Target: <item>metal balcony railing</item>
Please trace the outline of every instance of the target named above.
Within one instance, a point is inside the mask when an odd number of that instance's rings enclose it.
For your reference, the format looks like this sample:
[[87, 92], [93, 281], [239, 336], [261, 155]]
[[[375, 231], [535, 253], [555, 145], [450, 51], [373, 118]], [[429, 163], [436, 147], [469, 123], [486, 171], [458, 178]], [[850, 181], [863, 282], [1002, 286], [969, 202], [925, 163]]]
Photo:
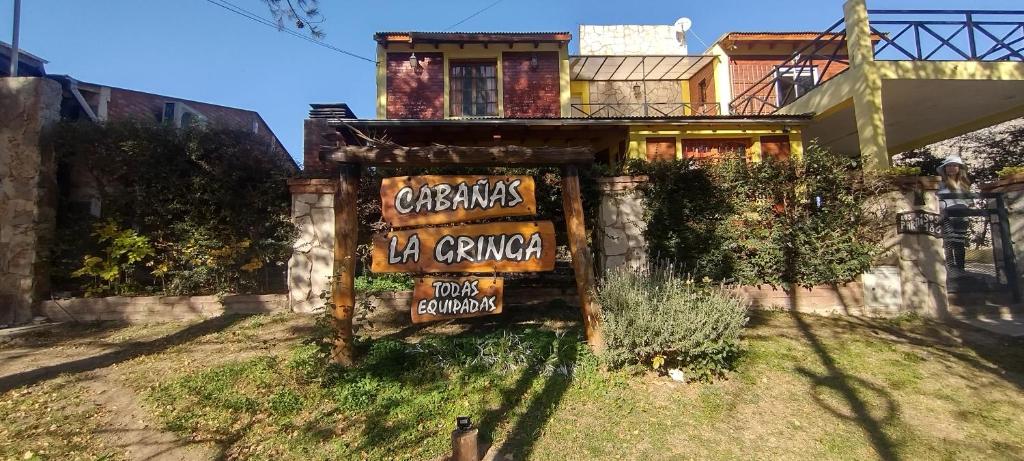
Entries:
[[716, 102], [710, 103], [679, 103], [675, 102], [667, 103], [650, 102], [646, 103], [604, 103], [582, 104], [571, 104], [571, 116], [589, 118], [620, 118], [643, 117], [672, 117], [695, 116], [712, 116], [721, 114], [720, 104]]
[[839, 20], [797, 51], [788, 59], [776, 66], [774, 71], [751, 84], [730, 102], [730, 113], [742, 115], [763, 115], [773, 113], [785, 105], [794, 101], [832, 76], [845, 71], [849, 64], [846, 48], [847, 37], [844, 20]]
[[[944, 10], [869, 10], [874, 60], [945, 61], [1011, 61], [1024, 62], [1024, 11]], [[731, 101], [729, 107], [732, 114], [753, 115], [770, 114], [795, 101], [825, 81], [845, 71], [850, 64], [846, 47], [847, 34], [844, 20], [839, 20], [758, 81], [751, 84]]]
[[1024, 11], [938, 10], [869, 10], [869, 21], [873, 33], [880, 36], [875, 48], [875, 60], [965, 60], [988, 61], [1024, 61]]

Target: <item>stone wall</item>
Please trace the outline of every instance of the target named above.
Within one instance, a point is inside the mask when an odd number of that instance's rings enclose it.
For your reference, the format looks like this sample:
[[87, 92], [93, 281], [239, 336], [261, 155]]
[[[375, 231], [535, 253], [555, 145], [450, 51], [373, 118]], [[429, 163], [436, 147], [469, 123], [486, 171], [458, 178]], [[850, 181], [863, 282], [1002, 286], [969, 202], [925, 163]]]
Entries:
[[597, 180], [601, 195], [598, 219], [599, 225], [595, 235], [598, 266], [601, 273], [625, 265], [634, 268], [642, 266], [647, 263], [647, 243], [643, 234], [646, 228], [643, 199], [636, 187], [646, 182], [647, 177], [621, 177], [601, 178]]
[[336, 188], [336, 181], [327, 179], [295, 179], [288, 182], [292, 195], [292, 219], [296, 226], [298, 234], [293, 246], [293, 252], [288, 264], [288, 305], [293, 312], [313, 313], [324, 306], [320, 294], [328, 289], [333, 270], [334, 231], [335, 227], [334, 199]]
[[687, 50], [685, 36], [679, 28], [673, 25], [580, 25], [579, 29], [580, 49], [580, 55], [687, 55]]
[[43, 78], [26, 77], [22, 78], [0, 78], [0, 295], [0, 324], [12, 324], [23, 323], [31, 318], [33, 306], [47, 289], [46, 249], [52, 239], [55, 223], [56, 176], [52, 150], [45, 145], [45, 132], [50, 125], [58, 120], [61, 98], [61, 87], [58, 82]]
[[51, 300], [42, 302], [40, 306], [43, 313], [53, 321], [70, 322], [120, 321], [135, 323], [154, 323], [174, 321], [191, 321], [214, 317], [226, 314], [251, 314], [288, 312], [288, 301], [286, 295], [230, 295], [225, 297], [211, 296], [179, 296], [76, 298]]
[[[944, 318], [953, 313], [947, 296], [945, 262], [941, 239], [930, 235], [896, 234], [896, 225], [886, 226], [883, 257], [855, 282], [838, 287], [825, 286], [789, 291], [772, 287], [737, 287], [737, 292], [750, 300], [755, 307], [766, 308], [781, 307], [810, 312], [889, 316], [913, 312], [927, 317]], [[597, 179], [600, 192], [599, 227], [595, 231], [595, 248], [601, 272], [622, 266], [637, 267], [647, 262], [647, 244], [643, 235], [645, 228], [643, 199], [636, 187], [646, 182], [647, 177], [615, 177]], [[936, 178], [899, 178], [892, 191], [881, 195], [867, 205], [871, 213], [877, 213], [887, 222], [895, 222], [895, 213], [917, 210], [938, 213], [938, 202], [935, 194], [938, 184]], [[1014, 219], [1024, 215], [1024, 176], [1016, 185], [1002, 184], [1011, 207], [1011, 220], [1019, 261], [1024, 243], [1024, 218]]]
[[1024, 174], [1018, 174], [982, 186], [982, 191], [1002, 193], [1007, 211], [1010, 230], [1011, 246], [1014, 252], [1014, 259], [1017, 272], [1016, 276], [1018, 290], [1024, 291]]
[[[633, 106], [616, 107], [613, 112], [596, 115], [619, 116], [678, 116], [689, 115], [681, 104], [683, 101], [681, 84], [676, 81], [595, 81], [589, 83], [590, 104], [629, 104]], [[634, 93], [634, 85], [639, 85], [646, 90], [646, 100], [652, 108], [645, 114], [641, 105], [645, 100], [643, 94], [638, 98]]]

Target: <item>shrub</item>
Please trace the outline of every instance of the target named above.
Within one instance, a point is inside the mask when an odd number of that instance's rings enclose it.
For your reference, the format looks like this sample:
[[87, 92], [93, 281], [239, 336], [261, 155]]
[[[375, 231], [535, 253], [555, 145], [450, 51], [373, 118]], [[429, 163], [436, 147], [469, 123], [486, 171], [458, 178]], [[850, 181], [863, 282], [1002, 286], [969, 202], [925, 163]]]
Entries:
[[[290, 195], [285, 181], [293, 169], [264, 138], [249, 132], [213, 126], [193, 125], [181, 128], [130, 121], [100, 123], [64, 122], [55, 127], [52, 140], [59, 164], [61, 192], [58, 207], [56, 244], [52, 252], [54, 289], [78, 292], [85, 288], [92, 294], [211, 294], [225, 292], [264, 292], [283, 289], [285, 265], [295, 229], [289, 219]], [[72, 200], [82, 200], [75, 188], [82, 188], [100, 200], [102, 216], [97, 219]], [[144, 260], [135, 261], [119, 256], [121, 244], [135, 238], [134, 246], [148, 246]], [[108, 235], [92, 231], [108, 228], [126, 235]], [[117, 274], [110, 268], [121, 267]]]
[[893, 166], [884, 171], [883, 174], [887, 176], [898, 177], [903, 177], [907, 176], [912, 177], [921, 176], [922, 172], [921, 167], [915, 166]]
[[1011, 176], [1015, 175], [1024, 174], [1024, 166], [1009, 166], [1001, 168], [996, 174], [998, 178], [1002, 179]]
[[867, 270], [881, 249], [879, 228], [892, 222], [871, 212], [865, 203], [881, 191], [881, 182], [861, 174], [857, 160], [834, 154], [813, 144], [806, 149], [802, 160], [777, 160], [769, 158], [759, 162], [750, 162], [744, 157], [705, 161], [687, 159], [657, 162], [632, 162], [627, 167], [631, 174], [647, 174], [651, 180], [639, 190], [644, 194], [646, 206], [646, 238], [653, 256], [672, 260], [682, 270], [696, 278], [707, 277], [717, 281], [747, 284], [795, 284], [807, 286], [828, 283], [846, 283]]
[[708, 380], [731, 369], [739, 348], [739, 335], [747, 320], [747, 303], [736, 296], [717, 288], [698, 283], [677, 275], [671, 265], [654, 265], [635, 270], [620, 267], [608, 273], [596, 291], [596, 296], [603, 308], [604, 332], [607, 345], [606, 359], [611, 367], [640, 363], [652, 363], [655, 368], [683, 368], [689, 380]]

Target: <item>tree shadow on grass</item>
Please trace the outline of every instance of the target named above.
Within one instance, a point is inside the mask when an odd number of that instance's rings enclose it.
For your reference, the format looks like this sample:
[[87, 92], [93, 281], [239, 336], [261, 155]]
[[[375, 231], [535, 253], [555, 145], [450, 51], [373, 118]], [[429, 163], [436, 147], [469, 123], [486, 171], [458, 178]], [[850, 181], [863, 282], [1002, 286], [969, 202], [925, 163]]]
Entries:
[[[354, 451], [374, 452], [386, 447], [389, 452], [416, 455], [417, 451], [454, 428], [454, 421], [440, 421], [434, 404], [413, 401], [420, 399], [469, 399], [479, 413], [464, 414], [473, 418], [480, 431], [480, 447], [486, 447], [494, 442], [500, 432], [507, 433], [500, 451], [515, 454], [516, 459], [527, 459], [532, 451], [535, 437], [551, 417], [572, 381], [580, 339], [579, 330], [575, 328], [563, 334], [526, 327], [501, 328], [519, 336], [524, 348], [513, 351], [513, 355], [523, 353], [530, 357], [522, 366], [511, 368], [506, 356], [494, 356], [510, 352], [501, 346], [487, 345], [475, 340], [484, 334], [495, 340], [494, 325], [482, 321], [471, 330], [454, 335], [431, 335], [412, 343], [396, 338], [390, 339], [404, 346], [384, 346], [380, 339], [376, 340], [376, 350], [365, 355], [356, 369], [337, 371], [342, 374], [330, 386], [360, 386], [371, 383], [376, 392], [358, 417], [358, 423], [350, 427], [361, 433]], [[310, 423], [299, 429], [318, 438], [332, 435]], [[444, 362], [458, 356], [452, 363], [458, 371], [453, 374]], [[479, 393], [481, 386], [493, 389], [490, 393]], [[452, 394], [453, 389], [463, 389], [466, 395]], [[513, 425], [508, 421], [519, 414]], [[459, 362], [469, 358], [473, 363]]]
[[[573, 381], [573, 373], [577, 363], [579, 338], [577, 334], [567, 334], [556, 338], [552, 352], [555, 358], [552, 370], [533, 370], [529, 373], [524, 373], [524, 377], [528, 374], [532, 375], [524, 385], [517, 386], [509, 396], [514, 397], [517, 392], [519, 397], [512, 401], [505, 399], [506, 404], [497, 411], [487, 415], [483, 422], [497, 421], [506, 417], [509, 409], [513, 408], [528, 391], [542, 371], [549, 371], [542, 389], [533, 396], [525, 411], [518, 419], [500, 448], [496, 450], [495, 460], [502, 455], [512, 455], [514, 459], [530, 459], [540, 434], [554, 414]], [[489, 440], [493, 438], [494, 426], [490, 426]], [[482, 424], [480, 429], [489, 429]]]
[[246, 317], [238, 315], [226, 315], [207, 319], [179, 330], [169, 335], [146, 341], [126, 343], [114, 350], [92, 356], [0, 377], [0, 394], [19, 387], [33, 385], [56, 377], [63, 374], [76, 374], [104, 368], [139, 357], [158, 353], [172, 347], [189, 342], [204, 336], [225, 330]]
[[[826, 371], [822, 373], [800, 366], [795, 370], [811, 382], [811, 395], [820, 406], [840, 418], [851, 420], [858, 424], [870, 442], [879, 459], [888, 460], [898, 460], [895, 444], [884, 431], [883, 426], [894, 421], [898, 412], [898, 406], [888, 392], [855, 376], [850, 375], [843, 370], [829, 353], [822, 342], [812, 330], [810, 324], [796, 310], [794, 305], [789, 314], [800, 331], [815, 352]], [[862, 388], [884, 400], [884, 415], [877, 419], [870, 411], [867, 403], [862, 396]], [[849, 408], [849, 414], [828, 404], [819, 394], [818, 388], [824, 388], [834, 391], [845, 401]]]
[[[852, 325], [885, 333], [894, 341], [937, 350], [977, 370], [991, 374], [1016, 386], [1020, 389], [1024, 389], [1024, 338], [1014, 338], [997, 334], [966, 324], [948, 320], [943, 321], [925, 319], [919, 323], [914, 322], [907, 324], [889, 319], [872, 319], [854, 316], [846, 316], [843, 321]], [[833, 285], [846, 312], [850, 313], [854, 303], [842, 296], [842, 291]], [[961, 348], [971, 349], [976, 355], [963, 352]]]

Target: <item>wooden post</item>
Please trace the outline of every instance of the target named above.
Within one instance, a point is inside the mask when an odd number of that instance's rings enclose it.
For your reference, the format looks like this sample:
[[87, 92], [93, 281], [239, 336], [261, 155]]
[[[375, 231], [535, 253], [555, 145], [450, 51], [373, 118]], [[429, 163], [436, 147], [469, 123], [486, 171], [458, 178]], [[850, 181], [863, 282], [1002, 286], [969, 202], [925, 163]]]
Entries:
[[354, 363], [353, 332], [353, 317], [355, 305], [355, 291], [354, 286], [358, 224], [357, 208], [360, 168], [359, 164], [341, 164], [338, 185], [334, 203], [335, 219], [334, 264], [334, 282], [332, 291], [334, 340], [331, 356], [333, 362], [343, 366], [350, 366]]
[[601, 351], [605, 348], [601, 329], [600, 305], [593, 300], [592, 291], [595, 285], [595, 278], [591, 253], [588, 245], [578, 171], [577, 167], [572, 165], [562, 167], [562, 198], [570, 250], [572, 258], [577, 290], [579, 295], [587, 342], [594, 351]]
[[451, 439], [452, 443], [452, 452], [451, 461], [479, 461], [478, 432], [477, 427], [466, 430], [455, 429], [452, 433]]

